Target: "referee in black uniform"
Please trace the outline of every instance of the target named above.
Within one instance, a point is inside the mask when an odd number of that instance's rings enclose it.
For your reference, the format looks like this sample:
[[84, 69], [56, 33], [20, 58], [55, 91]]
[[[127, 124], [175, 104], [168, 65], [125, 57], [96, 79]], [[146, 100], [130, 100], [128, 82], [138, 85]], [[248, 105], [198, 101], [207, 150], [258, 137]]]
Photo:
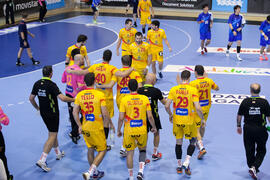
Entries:
[[[162, 154], [158, 152], [158, 148], [160, 140], [159, 130], [162, 129], [162, 128], [158, 112], [158, 100], [162, 102], [163, 105], [167, 104], [166, 103], [166, 101], [162, 94], [162, 92], [157, 88], [153, 87], [156, 81], [156, 77], [155, 74], [151, 73], [148, 73], [146, 77], [146, 81], [143, 87], [139, 88], [137, 92], [148, 97], [151, 105], [152, 113], [153, 117], [155, 121], [156, 129], [157, 127], [157, 131], [158, 132], [154, 133], [154, 152], [152, 156], [152, 160], [159, 160], [162, 156]], [[152, 128], [147, 118], [147, 131], [149, 132], [151, 129]]]
[[[259, 172], [259, 168], [262, 163], [266, 153], [266, 144], [268, 137], [266, 126], [266, 116], [270, 123], [270, 107], [268, 101], [264, 99], [259, 96], [260, 90], [260, 85], [255, 83], [250, 86], [251, 97], [244, 99], [240, 105], [238, 112], [237, 121], [237, 132], [242, 135], [242, 131], [241, 124], [242, 116], [244, 116], [244, 124], [243, 133], [244, 143], [246, 154], [247, 164], [249, 168], [249, 173], [253, 179], [257, 179], [257, 172]], [[256, 146], [256, 151], [254, 150]]]
[[[56, 160], [60, 160], [64, 156], [64, 152], [59, 149], [57, 136], [59, 127], [59, 115], [58, 98], [65, 102], [74, 102], [74, 98], [66, 97], [68, 96], [63, 95], [55, 83], [50, 80], [53, 74], [52, 66], [45, 66], [42, 71], [43, 73], [43, 78], [37, 81], [34, 85], [29, 99], [31, 103], [35, 109], [40, 110], [40, 114], [49, 132], [49, 136], [43, 148], [43, 152], [41, 156], [40, 160], [37, 161], [36, 165], [38, 166], [46, 172], [50, 171], [50, 168], [47, 167], [46, 160], [49, 153], [53, 146], [56, 153]], [[39, 107], [35, 100], [35, 96], [38, 96], [39, 102]]]
[[136, 24], [137, 16], [137, 12], [139, 0], [128, 0], [128, 3], [126, 9], [126, 13], [125, 13], [127, 17], [128, 10], [131, 5], [133, 8], [133, 18], [134, 22], [133, 27], [137, 27], [137, 22]]

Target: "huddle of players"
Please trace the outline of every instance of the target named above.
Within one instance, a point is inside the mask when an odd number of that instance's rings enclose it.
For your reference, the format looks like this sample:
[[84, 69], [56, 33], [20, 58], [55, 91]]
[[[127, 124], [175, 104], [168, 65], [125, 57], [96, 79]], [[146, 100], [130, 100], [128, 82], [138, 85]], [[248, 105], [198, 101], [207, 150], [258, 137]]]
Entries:
[[[242, 29], [243, 29], [246, 22], [243, 16], [243, 15], [240, 14], [241, 6], [237, 5], [235, 6], [234, 7], [234, 13], [230, 15], [230, 16], [228, 20], [229, 28], [229, 42], [227, 46], [226, 54], [227, 58], [229, 55], [229, 51], [234, 41], [235, 42], [237, 43], [237, 49], [236, 47], [237, 55], [237, 59], [242, 62], [242, 58], [240, 56], [241, 47], [242, 35]], [[213, 25], [213, 17], [212, 13], [208, 12], [209, 8], [207, 4], [206, 4], [204, 5], [203, 6], [203, 12], [198, 16], [197, 21], [200, 25], [200, 29], [201, 49], [201, 53], [202, 55], [208, 52], [206, 47], [210, 44], [211, 38], [211, 29]], [[266, 52], [270, 53], [270, 15], [268, 16], [267, 16], [266, 20], [262, 22], [260, 28], [259, 27], [260, 33], [260, 46], [261, 46], [259, 59], [262, 61], [263, 60], [268, 60], [268, 58], [264, 50], [265, 50], [266, 46], [268, 46]]]

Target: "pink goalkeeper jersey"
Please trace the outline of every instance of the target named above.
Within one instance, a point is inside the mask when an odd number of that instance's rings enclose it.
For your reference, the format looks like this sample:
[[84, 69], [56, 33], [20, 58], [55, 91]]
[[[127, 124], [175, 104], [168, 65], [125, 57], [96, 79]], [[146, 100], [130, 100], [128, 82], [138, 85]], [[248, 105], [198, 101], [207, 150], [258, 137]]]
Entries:
[[6, 125], [10, 124], [9, 123], [9, 119], [5, 113], [3, 111], [1, 107], [0, 108], [0, 132], [2, 128], [1, 124]]
[[[67, 74], [66, 70], [65, 70], [62, 76], [62, 83], [66, 83], [66, 90], [65, 92], [73, 97], [75, 97], [80, 91], [85, 89], [86, 87], [85, 83], [84, 82], [84, 75], [79, 75], [68, 73]], [[81, 70], [81, 68], [77, 65], [75, 64], [71, 66], [66, 67], [69, 69], [76, 70]]]

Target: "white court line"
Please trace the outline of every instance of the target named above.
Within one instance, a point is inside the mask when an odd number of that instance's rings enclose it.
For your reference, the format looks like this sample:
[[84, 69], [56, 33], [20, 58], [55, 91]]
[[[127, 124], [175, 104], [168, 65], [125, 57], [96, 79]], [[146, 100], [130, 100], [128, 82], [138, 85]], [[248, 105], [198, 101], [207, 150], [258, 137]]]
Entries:
[[[107, 46], [97, 50], [87, 53], [89, 55], [95, 53], [99, 51], [101, 51], [110, 47], [117, 43], [118, 39], [119, 39], [118, 34], [115, 30], [105, 27], [98, 26], [98, 27], [106, 29], [111, 31], [115, 33], [116, 34], [118, 38], [111, 44]], [[0, 80], [13, 78], [22, 76], [34, 73], [39, 71], [43, 68], [38, 69], [33, 71], [32, 71], [20, 74], [10, 76], [6, 77], [0, 78]], [[83, 23], [77, 23], [71, 22], [57, 21], [60, 22], [68, 23], [77, 24], [82, 24], [86, 25]], [[64, 64], [64, 61], [53, 65], [53, 67], [55, 67], [59, 65]], [[102, 61], [102, 59], [97, 59], [99, 60], [95, 60], [94, 63]], [[56, 23], [58, 22], [53, 22]]]

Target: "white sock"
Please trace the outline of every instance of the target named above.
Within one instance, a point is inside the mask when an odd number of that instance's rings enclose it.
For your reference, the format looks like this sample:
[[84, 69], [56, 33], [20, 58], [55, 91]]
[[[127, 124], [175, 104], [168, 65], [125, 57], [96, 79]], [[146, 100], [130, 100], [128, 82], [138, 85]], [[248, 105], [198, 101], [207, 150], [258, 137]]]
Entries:
[[203, 148], [203, 144], [202, 140], [198, 140], [197, 143], [199, 147], [200, 152], [204, 147]]
[[56, 155], [60, 155], [61, 153], [60, 148], [59, 150], [59, 146], [58, 145], [55, 149], [54, 147], [54, 150], [56, 154]]
[[177, 163], [178, 167], [182, 167], [181, 159], [177, 159]]
[[240, 53], [237, 53], [238, 58], [240, 55]]
[[154, 147], [153, 154], [157, 155], [158, 151], [157, 152], [158, 147]]
[[44, 152], [42, 152], [42, 154], [40, 158], [40, 160], [43, 164], [44, 162], [45, 164], [48, 154]]
[[184, 162], [183, 165], [187, 166], [186, 167], [190, 164], [190, 160], [191, 156], [188, 155], [187, 154]]
[[96, 170], [97, 169], [96, 165], [92, 164], [89, 169], [89, 173], [91, 177], [92, 176]]
[[125, 151], [125, 149], [122, 145], [121, 147], [121, 150], [124, 151]]
[[130, 180], [133, 179], [133, 169], [128, 169], [129, 177]]
[[139, 162], [139, 172], [141, 172], [143, 174], [145, 163], [146, 162]]

